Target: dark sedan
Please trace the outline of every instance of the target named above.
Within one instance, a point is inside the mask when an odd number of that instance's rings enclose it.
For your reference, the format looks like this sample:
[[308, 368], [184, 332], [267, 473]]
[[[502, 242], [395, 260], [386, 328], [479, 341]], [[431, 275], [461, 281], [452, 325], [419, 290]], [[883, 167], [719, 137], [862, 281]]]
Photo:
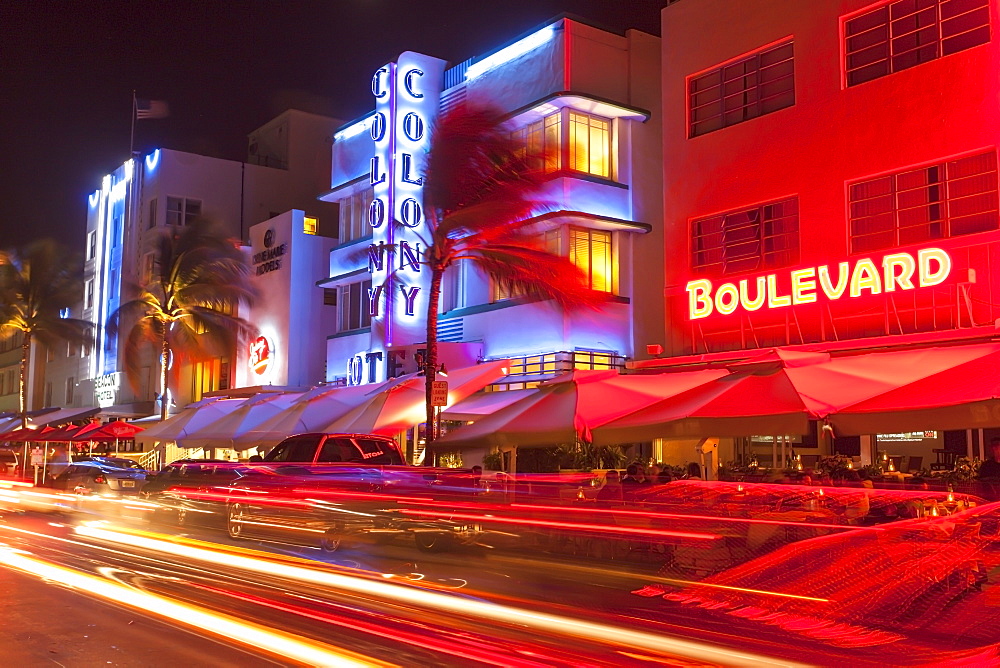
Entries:
[[108, 461], [89, 460], [70, 463], [59, 475], [53, 479], [52, 486], [58, 489], [83, 494], [114, 495], [124, 495], [137, 494], [142, 487], [146, 477], [145, 469], [128, 466], [120, 466]]

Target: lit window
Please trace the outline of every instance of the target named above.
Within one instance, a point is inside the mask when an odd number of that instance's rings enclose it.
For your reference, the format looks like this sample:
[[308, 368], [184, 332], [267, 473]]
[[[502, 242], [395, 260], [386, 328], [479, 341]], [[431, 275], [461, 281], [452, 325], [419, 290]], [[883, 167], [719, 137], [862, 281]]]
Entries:
[[989, 152], [927, 166], [852, 184], [849, 189], [850, 205], [850, 237], [852, 254], [939, 239], [1000, 229], [1000, 215], [998, 211], [998, 174], [996, 152]]
[[166, 224], [173, 226], [190, 225], [194, 219], [201, 215], [201, 202], [197, 200], [175, 197], [167, 197], [167, 201]]
[[611, 232], [606, 231], [571, 228], [570, 233], [569, 256], [570, 261], [582, 270], [591, 289], [602, 292], [614, 292], [614, 270]]
[[340, 214], [339, 237], [339, 243], [345, 243], [372, 235], [371, 227], [368, 221], [368, 214], [371, 203], [374, 198], [374, 192], [372, 188], [367, 188], [342, 199], [338, 201]]
[[571, 169], [607, 178], [610, 174], [609, 162], [610, 148], [610, 121], [571, 111], [569, 115], [569, 164]]
[[692, 221], [692, 269], [705, 273], [730, 274], [792, 265], [799, 261], [798, 211], [797, 197], [730, 212]]
[[690, 137], [695, 137], [795, 105], [793, 43], [789, 41], [782, 44], [764, 49], [690, 78], [688, 84], [688, 99], [690, 119]]
[[561, 109], [512, 133], [512, 138], [533, 155], [545, 155], [545, 172], [556, 172], [562, 170], [571, 170], [611, 179], [610, 147], [611, 143], [611, 120], [568, 109]]
[[[511, 290], [495, 279], [491, 279], [491, 285], [492, 289], [491, 298], [492, 303], [501, 301], [524, 295], [521, 290]], [[561, 255], [560, 231], [558, 229], [545, 231], [543, 238], [544, 250], [553, 255]]]
[[317, 235], [318, 222], [316, 218], [305, 216], [304, 219], [304, 223], [303, 230], [305, 234], [312, 235]]
[[337, 303], [339, 307], [339, 314], [338, 331], [342, 332], [355, 330], [369, 327], [371, 319], [369, 291], [372, 286], [371, 279], [360, 282], [338, 287]]
[[855, 85], [896, 72], [985, 43], [990, 42], [989, 0], [896, 0], [844, 21], [847, 85]]

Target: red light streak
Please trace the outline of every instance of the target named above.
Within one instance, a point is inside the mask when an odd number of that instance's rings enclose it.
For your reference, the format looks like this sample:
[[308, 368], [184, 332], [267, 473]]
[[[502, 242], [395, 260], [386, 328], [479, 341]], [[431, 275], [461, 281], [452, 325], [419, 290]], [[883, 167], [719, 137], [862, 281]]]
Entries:
[[407, 515], [433, 517], [439, 517], [443, 515], [452, 520], [458, 519], [486, 523], [495, 523], [588, 531], [606, 533], [636, 535], [658, 538], [682, 538], [698, 540], [716, 540], [724, 537], [716, 534], [669, 531], [654, 529], [644, 529], [628, 527], [596, 525], [521, 518], [508, 518], [492, 516], [455, 513], [450, 512], [440, 513], [410, 509], [401, 509], [400, 512]]

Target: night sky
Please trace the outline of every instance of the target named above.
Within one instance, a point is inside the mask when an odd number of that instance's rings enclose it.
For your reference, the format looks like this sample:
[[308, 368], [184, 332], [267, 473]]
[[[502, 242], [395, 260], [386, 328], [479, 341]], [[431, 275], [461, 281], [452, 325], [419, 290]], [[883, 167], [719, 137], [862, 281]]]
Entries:
[[77, 246], [83, 244], [87, 195], [99, 186], [100, 180], [128, 157], [132, 90], [140, 98], [168, 101], [170, 117], [136, 122], [135, 149], [144, 152], [163, 147], [237, 160], [246, 159], [246, 134], [289, 107], [349, 120], [371, 110], [370, 73], [407, 49], [446, 59], [453, 64], [494, 49], [565, 11], [617, 32], [631, 26], [658, 35], [662, 0], [137, 0], [0, 0], [0, 196], [0, 248], [48, 235]]

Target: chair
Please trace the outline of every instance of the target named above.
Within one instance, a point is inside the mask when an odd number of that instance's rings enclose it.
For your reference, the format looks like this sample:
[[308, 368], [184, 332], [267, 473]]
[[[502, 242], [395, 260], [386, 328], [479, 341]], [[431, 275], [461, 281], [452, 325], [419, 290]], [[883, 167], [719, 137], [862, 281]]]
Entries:
[[918, 472], [921, 470], [923, 457], [921, 456], [910, 456], [907, 462], [907, 472]]
[[953, 470], [957, 462], [958, 454], [945, 449], [935, 449], [932, 451], [936, 456], [936, 462], [930, 466], [932, 470]]

